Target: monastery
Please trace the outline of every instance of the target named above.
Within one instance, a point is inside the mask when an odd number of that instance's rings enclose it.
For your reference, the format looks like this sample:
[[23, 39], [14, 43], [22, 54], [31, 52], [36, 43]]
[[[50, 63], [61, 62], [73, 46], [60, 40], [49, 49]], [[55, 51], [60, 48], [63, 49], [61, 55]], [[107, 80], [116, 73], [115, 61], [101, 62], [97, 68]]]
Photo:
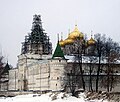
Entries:
[[[79, 30], [76, 24], [75, 27], [73, 31], [68, 34], [68, 39], [67, 37], [64, 41], [62, 37], [60, 41], [58, 40], [56, 48], [53, 54], [52, 53], [52, 44], [50, 41], [49, 37], [45, 32], [43, 28], [42, 29], [41, 16], [39, 15], [34, 15], [33, 20], [31, 32], [26, 36], [25, 35], [25, 40], [22, 44], [21, 53], [22, 54], [18, 55], [18, 60], [17, 67], [9, 70], [9, 72], [7, 84], [5, 83], [2, 84], [1, 90], [25, 91], [62, 91], [67, 89], [70, 87], [74, 87], [77, 89], [75, 90], [82, 88], [84, 89], [82, 86], [82, 81], [81, 77], [83, 76], [85, 84], [85, 88], [87, 90], [95, 89], [96, 79], [97, 75], [96, 77], [98, 63], [92, 62], [90, 60], [88, 56], [88, 55], [93, 53], [94, 51], [94, 47], [96, 42], [92, 36], [92, 34], [90, 40], [85, 41], [85, 37], [83, 33], [79, 31]], [[120, 91], [120, 77], [118, 73], [120, 73], [120, 63], [116, 63], [114, 66], [114, 76], [117, 77], [116, 82], [115, 80], [115, 85], [111, 84], [111, 91]], [[105, 70], [100, 70], [100, 73], [99, 90], [106, 90], [106, 89], [105, 85], [103, 85], [105, 77], [106, 76], [105, 71], [107, 66], [105, 62], [102, 62], [102, 68]], [[78, 74], [80, 69], [78, 68], [82, 65], [82, 69], [83, 75], [79, 74], [76, 75], [76, 74], [75, 70], [78, 69]], [[90, 67], [92, 69], [91, 74], [89, 71]], [[93, 83], [88, 82], [90, 77], [91, 77], [91, 82]], [[72, 80], [73, 78], [73, 81], [69, 81], [69, 86], [68, 84], [68, 80]], [[81, 55], [80, 56], [77, 54], [81, 53]], [[80, 62], [79, 59], [83, 59]], [[81, 50], [81, 49], [85, 49], [86, 50]], [[9, 85], [6, 87], [4, 86]]]

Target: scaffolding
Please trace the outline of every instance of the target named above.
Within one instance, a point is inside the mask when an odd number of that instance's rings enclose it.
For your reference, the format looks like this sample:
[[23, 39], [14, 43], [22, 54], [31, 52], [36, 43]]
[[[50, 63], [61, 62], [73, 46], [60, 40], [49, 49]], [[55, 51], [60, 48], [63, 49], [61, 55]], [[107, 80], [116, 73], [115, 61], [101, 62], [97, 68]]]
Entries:
[[26, 41], [22, 42], [22, 46], [21, 53], [23, 54], [30, 53], [43, 55], [41, 54], [48, 54], [46, 55], [51, 54], [52, 54], [52, 43], [50, 42], [49, 35], [48, 37], [46, 33], [45, 33], [43, 28], [42, 27], [41, 16], [39, 15], [34, 15], [33, 17], [33, 21], [32, 26], [31, 33], [29, 33], [26, 37], [25, 35], [25, 40]]

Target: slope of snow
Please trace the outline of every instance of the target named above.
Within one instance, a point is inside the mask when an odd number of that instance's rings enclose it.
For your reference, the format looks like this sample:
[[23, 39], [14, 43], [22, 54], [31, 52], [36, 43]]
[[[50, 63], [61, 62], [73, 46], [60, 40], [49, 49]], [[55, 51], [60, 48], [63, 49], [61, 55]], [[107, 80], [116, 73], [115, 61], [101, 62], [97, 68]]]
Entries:
[[74, 97], [67, 94], [61, 93], [57, 94], [59, 93], [55, 94], [57, 93], [49, 93], [45, 94], [41, 94], [43, 95], [35, 94], [21, 95], [19, 95], [15, 97], [0, 97], [0, 102], [109, 102], [106, 100], [103, 101], [102, 99], [100, 100], [91, 100], [87, 101], [85, 97], [85, 94], [83, 93], [82, 92], [79, 96], [79, 98]]

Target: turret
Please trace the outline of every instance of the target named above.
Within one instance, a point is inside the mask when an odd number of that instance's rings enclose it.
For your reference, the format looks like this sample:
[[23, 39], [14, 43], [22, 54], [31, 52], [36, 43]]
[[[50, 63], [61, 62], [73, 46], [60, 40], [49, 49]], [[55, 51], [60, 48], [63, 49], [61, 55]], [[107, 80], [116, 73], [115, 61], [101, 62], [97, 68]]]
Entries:
[[62, 51], [60, 46], [59, 43], [58, 41], [57, 46], [54, 52], [52, 59], [50, 61], [50, 73], [51, 71], [50, 78], [50, 89], [53, 90], [58, 91], [63, 90], [64, 86], [64, 80], [63, 80], [65, 76], [64, 74], [66, 65], [67, 65], [67, 62], [64, 56], [63, 51]]

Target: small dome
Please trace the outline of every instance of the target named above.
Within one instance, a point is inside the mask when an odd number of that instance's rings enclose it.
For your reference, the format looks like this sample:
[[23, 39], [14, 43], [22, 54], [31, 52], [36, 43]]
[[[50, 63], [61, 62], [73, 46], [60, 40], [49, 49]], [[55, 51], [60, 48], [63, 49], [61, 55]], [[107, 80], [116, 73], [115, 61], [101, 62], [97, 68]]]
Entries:
[[65, 42], [65, 45], [72, 44], [74, 43], [74, 40], [72, 39], [67, 38], [64, 42]]
[[78, 29], [76, 24], [75, 27], [74, 31], [69, 34], [68, 38], [71, 39], [75, 39], [80, 37], [81, 38], [85, 37], [84, 36], [83, 33], [81, 33]]
[[95, 44], [95, 40], [91, 37], [89, 41], [88, 39], [88, 45], [94, 45]]
[[61, 39], [59, 42], [59, 43], [61, 47], [65, 46], [65, 42]]

